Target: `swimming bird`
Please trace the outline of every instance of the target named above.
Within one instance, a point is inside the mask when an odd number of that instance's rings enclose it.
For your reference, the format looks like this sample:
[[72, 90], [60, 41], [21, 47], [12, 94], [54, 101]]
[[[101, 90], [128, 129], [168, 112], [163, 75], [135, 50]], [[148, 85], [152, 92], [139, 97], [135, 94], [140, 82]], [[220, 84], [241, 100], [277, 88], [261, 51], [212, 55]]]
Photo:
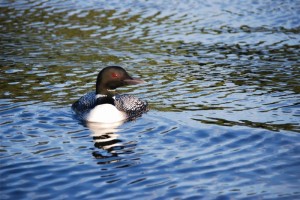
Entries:
[[148, 103], [132, 95], [124, 94], [119, 95], [115, 93], [115, 89], [122, 86], [139, 84], [145, 82], [139, 79], [133, 78], [126, 72], [124, 68], [117, 66], [108, 66], [100, 71], [97, 77], [96, 86], [96, 90], [88, 93], [81, 97], [76, 102], [72, 104], [72, 110], [76, 113], [80, 120], [91, 122], [112, 123], [134, 119], [140, 116], [144, 113], [148, 111]]

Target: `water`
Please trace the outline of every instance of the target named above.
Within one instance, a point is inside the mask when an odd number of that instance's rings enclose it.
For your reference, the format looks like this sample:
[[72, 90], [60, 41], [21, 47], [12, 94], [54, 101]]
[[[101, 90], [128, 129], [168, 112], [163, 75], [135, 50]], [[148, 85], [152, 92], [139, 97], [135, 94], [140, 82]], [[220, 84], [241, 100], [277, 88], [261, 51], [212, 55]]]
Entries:
[[[69, 1], [4, 1], [0, 2], [0, 79], [0, 120], [1, 140], [0, 199], [300, 199], [300, 74], [299, 70], [300, 56], [300, 1], [211, 1], [207, 2], [189, 1]], [[93, 90], [96, 76], [99, 70], [108, 65], [122, 65], [133, 75], [148, 82], [142, 85], [120, 88], [118, 92], [132, 94], [149, 101], [151, 111], [134, 121], [107, 127], [96, 124], [83, 124], [76, 120], [70, 108], [71, 104], [86, 92]]]

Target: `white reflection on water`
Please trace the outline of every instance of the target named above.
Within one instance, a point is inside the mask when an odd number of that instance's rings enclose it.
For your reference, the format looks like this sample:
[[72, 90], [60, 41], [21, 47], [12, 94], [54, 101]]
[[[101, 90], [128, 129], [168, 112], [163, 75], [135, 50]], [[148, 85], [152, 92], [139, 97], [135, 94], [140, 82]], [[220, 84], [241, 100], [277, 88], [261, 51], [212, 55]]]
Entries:
[[91, 136], [93, 137], [93, 141], [97, 144], [98, 148], [100, 145], [98, 144], [102, 143], [107, 145], [101, 145], [101, 148], [105, 150], [111, 149], [112, 148], [121, 144], [118, 142], [114, 143], [110, 143], [111, 141], [116, 140], [118, 139], [118, 135], [117, 132], [120, 131], [119, 126], [120, 126], [124, 123], [122, 122], [118, 122], [116, 123], [111, 123], [107, 124], [103, 123], [87, 123], [87, 126], [92, 132]]

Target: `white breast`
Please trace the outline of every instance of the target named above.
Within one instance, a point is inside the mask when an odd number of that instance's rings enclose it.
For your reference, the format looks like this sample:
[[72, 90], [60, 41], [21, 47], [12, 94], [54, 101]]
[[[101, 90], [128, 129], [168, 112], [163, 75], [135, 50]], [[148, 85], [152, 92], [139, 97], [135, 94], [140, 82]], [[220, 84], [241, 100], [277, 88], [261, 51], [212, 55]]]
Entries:
[[103, 105], [99, 105], [92, 109], [86, 116], [86, 120], [90, 122], [109, 123], [113, 123], [121, 121], [126, 120], [127, 117], [125, 113], [120, 111], [114, 106], [110, 104], [101, 104]]

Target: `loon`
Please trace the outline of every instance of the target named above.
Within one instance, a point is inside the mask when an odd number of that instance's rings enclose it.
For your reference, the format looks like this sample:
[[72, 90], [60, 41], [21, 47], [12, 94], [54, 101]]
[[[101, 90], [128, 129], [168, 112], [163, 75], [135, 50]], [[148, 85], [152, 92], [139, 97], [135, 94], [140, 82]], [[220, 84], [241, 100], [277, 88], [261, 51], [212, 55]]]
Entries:
[[148, 111], [148, 103], [132, 95], [124, 94], [121, 95], [115, 94], [115, 89], [122, 86], [139, 84], [145, 82], [139, 79], [133, 78], [121, 67], [117, 66], [109, 66], [102, 69], [99, 73], [97, 77], [96, 86], [96, 91], [89, 92], [80, 98], [74, 103], [72, 104], [72, 108], [79, 118], [81, 120], [89, 122], [114, 123], [121, 121], [132, 120], [140, 116], [144, 113]]

